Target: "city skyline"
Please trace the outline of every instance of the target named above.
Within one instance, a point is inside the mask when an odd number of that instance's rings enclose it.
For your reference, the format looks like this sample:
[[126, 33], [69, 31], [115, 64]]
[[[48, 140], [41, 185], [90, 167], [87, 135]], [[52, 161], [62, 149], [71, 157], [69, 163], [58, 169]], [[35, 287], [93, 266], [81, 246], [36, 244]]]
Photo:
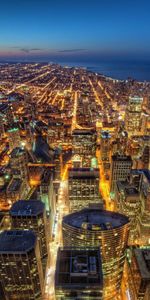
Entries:
[[150, 60], [150, 40], [148, 31], [150, 26], [149, 13], [150, 5], [148, 1], [129, 1], [107, 1], [107, 3], [95, 0], [94, 2], [81, 0], [81, 2], [78, 0], [70, 3], [68, 0], [54, 2], [46, 0], [42, 1], [31, 1], [27, 0], [21, 2], [17, 0], [12, 1], [7, 0], [1, 4], [0, 35], [1, 35], [0, 48], [0, 60], [16, 60], [59, 61], [75, 61], [79, 60], [87, 61], [92, 58], [93, 61], [109, 59], [125, 59]]

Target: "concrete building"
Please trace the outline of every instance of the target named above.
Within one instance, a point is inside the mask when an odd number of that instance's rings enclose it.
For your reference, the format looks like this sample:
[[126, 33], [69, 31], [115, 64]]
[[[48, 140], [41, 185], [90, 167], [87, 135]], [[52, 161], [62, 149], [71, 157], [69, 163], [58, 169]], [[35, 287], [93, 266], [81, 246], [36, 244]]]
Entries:
[[10, 213], [12, 225], [12, 229], [33, 230], [36, 234], [38, 238], [40, 251], [40, 255], [41, 259], [43, 259], [47, 257], [48, 253], [48, 243], [47, 239], [48, 239], [46, 227], [46, 215], [44, 203], [43, 203], [39, 200], [20, 200], [15, 203], [11, 206]]
[[77, 155], [81, 156], [82, 160], [82, 166], [85, 167], [90, 167], [92, 157], [95, 157], [96, 153], [96, 142], [97, 138], [95, 129], [88, 130], [86, 129], [75, 129], [72, 134], [73, 142], [72, 140], [73, 146], [73, 155]]
[[17, 178], [21, 178], [21, 179], [26, 181], [27, 182], [28, 182], [29, 176], [28, 163], [28, 159], [26, 150], [19, 147], [17, 147], [13, 149], [10, 155], [10, 164], [13, 175], [13, 177]]
[[115, 191], [116, 186], [116, 182], [119, 181], [125, 181], [127, 178], [131, 170], [132, 166], [132, 160], [130, 156], [122, 155], [121, 155], [115, 154], [117, 155], [113, 155], [112, 158], [110, 173], [110, 191], [113, 192]]
[[130, 252], [130, 255], [128, 255], [127, 264], [127, 270], [129, 290], [129, 294], [132, 300], [149, 300], [150, 294], [150, 250], [146, 249], [132, 248]]
[[101, 196], [99, 190], [99, 179], [100, 181], [99, 174], [99, 169], [81, 168], [70, 168], [68, 172], [69, 176], [69, 208], [70, 212], [78, 211], [79, 210], [84, 208], [93, 207], [97, 207], [102, 208], [103, 204]]
[[126, 110], [125, 119], [125, 123], [126, 129], [130, 136], [131, 135], [137, 134], [140, 132], [142, 123], [142, 106], [143, 98], [138, 96], [131, 96], [130, 95], [129, 100]]
[[85, 249], [80, 249], [82, 248], [77, 249], [65, 248], [63, 249], [59, 248], [57, 256], [56, 272], [55, 277], [55, 289], [56, 299], [59, 300], [63, 299], [68, 300], [80, 299], [84, 300], [89, 299], [97, 299], [102, 300], [102, 291], [103, 290], [102, 283], [102, 268], [101, 264], [100, 253], [97, 248]]
[[0, 280], [7, 300], [17, 300], [15, 299], [24, 300], [41, 300], [43, 292], [44, 284], [43, 274], [39, 251], [39, 247], [37, 239], [35, 235], [32, 231], [12, 230], [10, 231], [5, 231], [0, 234]]

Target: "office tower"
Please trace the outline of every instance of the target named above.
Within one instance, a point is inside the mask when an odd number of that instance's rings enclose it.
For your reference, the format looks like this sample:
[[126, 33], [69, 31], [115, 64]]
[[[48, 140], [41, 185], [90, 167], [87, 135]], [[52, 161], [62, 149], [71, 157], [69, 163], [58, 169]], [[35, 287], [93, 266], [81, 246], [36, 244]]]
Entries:
[[81, 247], [78, 249], [71, 249], [65, 248], [63, 249], [59, 248], [57, 255], [57, 260], [55, 278], [55, 290], [56, 300], [60, 300], [62, 299], [69, 300], [80, 299], [84, 300], [89, 299], [97, 299], [102, 300], [102, 268], [101, 264], [100, 253], [97, 248], [85, 249], [81, 249]]
[[150, 298], [150, 249], [131, 248], [129, 251], [127, 258], [127, 270], [128, 282], [127, 280], [128, 287], [128, 291], [129, 293], [130, 299], [135, 300], [149, 300]]
[[144, 245], [149, 245], [150, 243], [150, 170], [140, 170], [138, 171], [142, 173], [142, 179], [140, 191], [141, 199], [141, 210], [139, 215], [138, 216], [138, 230], [139, 240], [139, 244]]
[[146, 145], [143, 149], [143, 152], [141, 158], [142, 165], [143, 169], [150, 169], [150, 145]]
[[54, 175], [55, 179], [55, 180], [59, 180], [60, 182], [61, 176], [61, 155], [59, 154], [55, 154], [54, 162], [55, 166], [54, 171], [55, 169], [55, 177]]
[[14, 230], [10, 231], [5, 231], [0, 234], [0, 280], [7, 300], [36, 300], [34, 299], [41, 300], [44, 283], [42, 268], [39, 252], [39, 247], [37, 239], [35, 235], [32, 231]]
[[26, 192], [26, 185], [24, 181], [19, 178], [12, 178], [9, 183], [7, 187], [6, 186], [6, 190], [7, 202], [10, 204], [12, 204], [23, 197], [25, 192]]
[[109, 132], [110, 131], [102, 131], [101, 134], [100, 144], [101, 146], [101, 156], [102, 162], [106, 162], [109, 163], [109, 159], [111, 144], [110, 146], [111, 136]]
[[3, 116], [4, 115], [0, 114], [0, 139], [4, 136], [5, 132], [4, 123]]
[[28, 181], [29, 172], [28, 167], [28, 158], [26, 150], [19, 147], [17, 147], [13, 149], [10, 155], [10, 164], [13, 175], [13, 177], [17, 178], [21, 178], [21, 179], [26, 181], [27, 183]]
[[10, 214], [12, 223], [12, 228], [15, 229], [29, 229], [33, 230], [36, 234], [38, 238], [39, 243], [40, 253], [41, 259], [47, 257], [47, 241], [46, 220], [46, 216], [44, 203], [39, 200], [20, 200], [13, 204], [10, 210]]
[[99, 190], [99, 169], [81, 168], [71, 168], [68, 170], [69, 184], [69, 208], [70, 212], [78, 211], [79, 210], [83, 208], [93, 207], [97, 207], [102, 208], [103, 204], [101, 196]]
[[41, 201], [45, 204], [45, 206], [47, 217], [47, 222], [49, 230], [48, 229], [49, 235], [50, 236], [51, 236], [53, 227], [56, 210], [56, 194], [54, 186], [53, 178], [54, 178], [53, 170], [52, 170], [48, 168], [46, 169], [45, 169], [43, 174], [41, 178], [40, 191], [40, 197]]
[[68, 215], [64, 217], [62, 222], [63, 242], [64, 247], [82, 247], [88, 249], [91, 247], [100, 247], [100, 251], [102, 259], [103, 276], [104, 290], [104, 299], [109, 299], [114, 300], [118, 293], [120, 289], [123, 268], [125, 257], [125, 252], [127, 243], [129, 227], [129, 218], [121, 214], [103, 210], [95, 209], [83, 209], [83, 210]]
[[78, 155], [82, 157], [82, 166], [85, 167], [90, 167], [91, 163], [91, 159], [96, 156], [96, 140], [97, 138], [95, 129], [88, 130], [86, 129], [75, 129], [72, 134], [73, 142], [73, 155]]
[[137, 134], [139, 133], [141, 129], [141, 124], [142, 106], [143, 98], [141, 97], [135, 96], [131, 97], [130, 95], [129, 100], [126, 110], [125, 119], [125, 125], [126, 129], [130, 136], [131, 135]]
[[117, 135], [116, 141], [117, 143], [117, 147], [116, 152], [121, 155], [125, 155], [127, 151], [128, 135], [127, 131], [125, 129], [124, 123], [121, 123], [118, 130]]
[[130, 221], [130, 230], [129, 235], [128, 244], [133, 245], [135, 244], [135, 241], [137, 237], [137, 228], [138, 218], [137, 218], [140, 213], [141, 207], [141, 201], [140, 192], [136, 186], [128, 181], [117, 181], [116, 183], [115, 198], [117, 209], [118, 212], [124, 214], [129, 217]]
[[8, 130], [8, 134], [9, 146], [10, 150], [12, 150], [17, 147], [20, 147], [20, 142], [21, 144], [20, 137], [19, 128], [15, 127], [13, 127]]
[[6, 119], [9, 130], [10, 129], [14, 126], [14, 114], [13, 109], [11, 104], [8, 104], [6, 112]]
[[117, 154], [112, 156], [111, 166], [110, 173], [110, 191], [113, 192], [115, 191], [116, 186], [116, 182], [119, 181], [125, 181], [131, 170], [132, 164], [132, 160], [130, 156], [123, 155], [119, 155]]

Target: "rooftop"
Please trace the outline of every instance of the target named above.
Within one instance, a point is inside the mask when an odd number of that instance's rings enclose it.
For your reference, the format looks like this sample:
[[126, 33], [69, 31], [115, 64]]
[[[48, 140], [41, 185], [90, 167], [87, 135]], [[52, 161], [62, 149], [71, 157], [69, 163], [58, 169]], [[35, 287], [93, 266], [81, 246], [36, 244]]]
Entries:
[[84, 178], [99, 178], [99, 169], [97, 168], [69, 168], [69, 178], [75, 178], [73, 179]]
[[120, 227], [128, 223], [129, 221], [128, 217], [119, 213], [104, 210], [98, 209], [84, 209], [82, 210], [68, 215], [63, 218], [63, 223], [65, 223], [73, 227], [80, 228], [84, 228], [91, 231], [98, 230], [103, 231]]
[[38, 215], [43, 213], [44, 209], [44, 203], [39, 200], [20, 200], [16, 202], [12, 205], [12, 206], [10, 210], [10, 215], [13, 216], [38, 216]]
[[14, 157], [19, 156], [23, 154], [24, 154], [25, 151], [23, 151], [25, 150], [19, 147], [17, 147], [13, 149], [11, 153], [11, 158], [16, 158]]
[[115, 154], [117, 155], [113, 155], [112, 158], [113, 161], [127, 161], [128, 163], [128, 161], [132, 162], [131, 156], [121, 155]]
[[81, 288], [90, 286], [90, 289], [93, 285], [93, 288], [97, 286], [100, 287], [102, 284], [102, 273], [101, 266], [100, 253], [98, 249], [96, 248], [88, 250], [84, 249], [73, 249], [65, 248], [63, 249], [59, 248], [57, 258], [57, 263], [55, 279], [55, 283], [57, 287], [62, 286], [69, 289], [70, 288]]
[[76, 129], [73, 131], [73, 135], [93, 135], [95, 133], [95, 129], [94, 128], [92, 129]]
[[34, 249], [36, 241], [36, 235], [30, 230], [8, 230], [10, 231], [5, 231], [0, 234], [0, 254], [6, 254], [4, 253], [10, 254], [14, 254], [25, 253], [33, 249]]
[[8, 186], [7, 191], [10, 192], [15, 192], [19, 190], [22, 183], [22, 180], [18, 178], [12, 178], [12, 180], [11, 180], [9, 185]]
[[135, 249], [133, 250], [135, 255], [138, 266], [141, 274], [142, 278], [147, 279], [149, 279], [150, 281], [150, 250], [148, 249], [144, 250], [146, 249]]

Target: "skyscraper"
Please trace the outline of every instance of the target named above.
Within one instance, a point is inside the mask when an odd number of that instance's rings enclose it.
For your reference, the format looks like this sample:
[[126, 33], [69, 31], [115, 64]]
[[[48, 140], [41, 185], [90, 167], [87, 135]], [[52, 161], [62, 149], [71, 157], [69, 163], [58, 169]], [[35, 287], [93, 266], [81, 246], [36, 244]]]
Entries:
[[115, 154], [117, 155], [113, 155], [112, 158], [110, 173], [110, 191], [113, 192], [115, 191], [116, 186], [116, 182], [119, 181], [125, 181], [131, 170], [132, 164], [132, 160], [130, 156], [122, 155]]
[[128, 283], [128, 287], [130, 298], [134, 300], [149, 300], [150, 294], [150, 250], [148, 249], [132, 248], [127, 258], [127, 267]]
[[47, 241], [46, 220], [46, 215], [44, 203], [39, 200], [19, 200], [12, 205], [10, 212], [10, 214], [12, 222], [12, 228], [15, 229], [29, 229], [33, 230], [36, 234], [38, 238], [39, 243], [40, 253], [41, 259], [47, 257]]
[[92, 207], [96, 206], [102, 209], [103, 205], [103, 204], [99, 189], [99, 169], [81, 168], [70, 168], [68, 174], [69, 172], [69, 208], [70, 212], [74, 212], [84, 208]]
[[100, 247], [100, 251], [102, 259], [103, 276], [104, 290], [104, 299], [115, 299], [120, 289], [123, 268], [125, 257], [125, 251], [127, 243], [128, 234], [129, 228], [129, 220], [126, 216], [116, 213], [108, 211], [96, 209], [84, 209], [80, 211], [68, 215], [63, 218], [62, 226], [63, 234], [63, 243], [65, 247], [82, 247], [88, 249], [91, 247]]
[[26, 181], [27, 183], [28, 179], [29, 172], [28, 169], [28, 159], [27, 155], [26, 150], [19, 147], [15, 147], [11, 153], [10, 158], [10, 162], [11, 168], [13, 175], [13, 177], [17, 178], [21, 178], [21, 179]]
[[92, 157], [95, 157], [96, 153], [96, 133], [95, 129], [87, 130], [89, 129], [75, 129], [72, 134], [73, 140], [73, 155], [77, 155], [81, 156], [82, 160], [82, 166], [85, 167], [90, 167]]
[[43, 291], [44, 284], [42, 266], [40, 258], [38, 241], [35, 235], [32, 231], [12, 230], [10, 231], [5, 231], [0, 234], [0, 278], [3, 289], [7, 299], [16, 300], [16, 299], [23, 300], [41, 300]]
[[141, 97], [135, 96], [131, 96], [130, 95], [129, 100], [126, 110], [125, 118], [125, 122], [126, 130], [128, 131], [129, 135], [138, 134], [141, 129], [141, 125], [142, 119], [141, 120], [142, 112], [142, 106], [143, 98]]

